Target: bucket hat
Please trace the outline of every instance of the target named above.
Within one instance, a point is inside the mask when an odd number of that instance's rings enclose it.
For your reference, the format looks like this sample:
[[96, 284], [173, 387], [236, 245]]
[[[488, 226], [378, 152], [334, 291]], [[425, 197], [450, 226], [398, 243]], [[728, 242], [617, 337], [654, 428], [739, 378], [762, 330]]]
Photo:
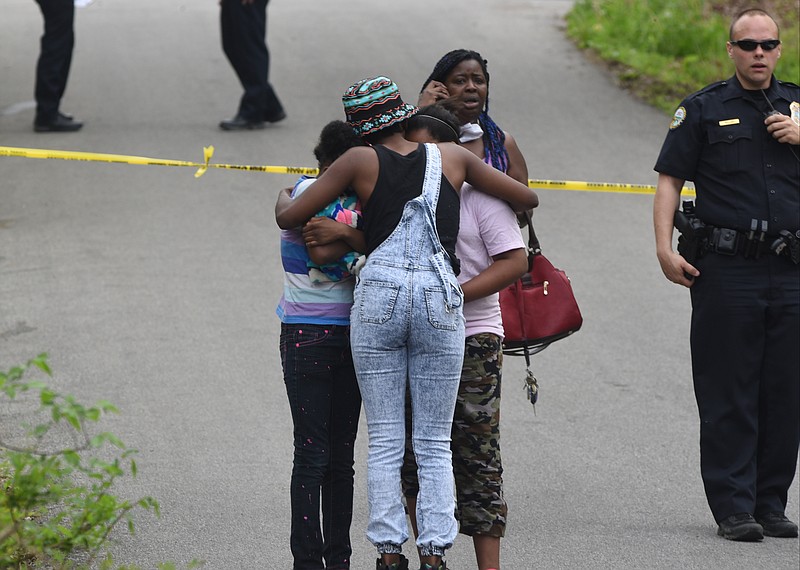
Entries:
[[362, 80], [349, 87], [342, 97], [343, 104], [347, 122], [360, 136], [368, 135], [413, 116], [419, 110], [414, 106], [403, 102], [397, 86], [390, 78], [383, 76], [379, 76]]

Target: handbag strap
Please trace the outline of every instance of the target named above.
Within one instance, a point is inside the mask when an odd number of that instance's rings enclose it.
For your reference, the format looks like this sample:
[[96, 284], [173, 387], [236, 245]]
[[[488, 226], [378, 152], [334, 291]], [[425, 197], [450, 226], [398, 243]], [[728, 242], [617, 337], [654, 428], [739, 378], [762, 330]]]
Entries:
[[[528, 229], [528, 243], [527, 247], [528, 267], [527, 273], [524, 277], [530, 278], [530, 274], [533, 269], [534, 261], [536, 256], [541, 254], [541, 247], [533, 226], [532, 215], [532, 210], [525, 210], [524, 215]], [[524, 315], [524, 305], [522, 291], [522, 279], [518, 279], [515, 284], [516, 290], [516, 296], [518, 304], [518, 310], [520, 315]], [[524, 345], [523, 351], [529, 376], [533, 377], [530, 371], [530, 358], [532, 354], [527, 345]], [[524, 320], [522, 324], [524, 334]]]
[[541, 250], [540, 243], [534, 229], [532, 218], [532, 210], [525, 210], [524, 215], [527, 222], [528, 232], [528, 243], [527, 247], [528, 263], [528, 272], [532, 271], [535, 256], [541, 254]]

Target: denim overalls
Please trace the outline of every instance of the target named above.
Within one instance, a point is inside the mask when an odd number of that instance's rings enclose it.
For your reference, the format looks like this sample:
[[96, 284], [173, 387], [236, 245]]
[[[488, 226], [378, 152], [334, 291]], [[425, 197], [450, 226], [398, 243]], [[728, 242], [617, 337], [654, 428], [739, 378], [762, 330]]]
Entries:
[[359, 275], [351, 316], [351, 345], [369, 431], [368, 472], [369, 519], [366, 536], [381, 553], [399, 553], [408, 536], [407, 521], [401, 497], [400, 474], [404, 454], [405, 416], [404, 406], [406, 382], [410, 385], [413, 408], [413, 443], [418, 466], [420, 489], [417, 505], [418, 536], [417, 544], [423, 556], [442, 555], [452, 544], [457, 533], [450, 442], [451, 427], [463, 360], [464, 344], [463, 294], [436, 233], [435, 216], [441, 181], [441, 156], [437, 145], [426, 144], [426, 169], [422, 195], [406, 203], [400, 222], [388, 238], [371, 253]]

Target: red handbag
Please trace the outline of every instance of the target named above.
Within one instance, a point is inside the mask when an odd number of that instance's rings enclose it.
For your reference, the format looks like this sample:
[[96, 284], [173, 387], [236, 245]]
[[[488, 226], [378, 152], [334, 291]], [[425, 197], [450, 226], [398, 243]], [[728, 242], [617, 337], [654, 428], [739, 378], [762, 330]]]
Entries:
[[[530, 356], [539, 352], [554, 342], [572, 335], [581, 328], [583, 319], [572, 289], [570, 281], [565, 272], [557, 268], [542, 254], [540, 245], [535, 233], [530, 212], [526, 212], [529, 233], [528, 250], [528, 272], [515, 282], [499, 292], [499, 298], [504, 331], [503, 352], [508, 355], [525, 357], [529, 368]], [[535, 403], [538, 386], [532, 374], [528, 369], [527, 385], [529, 398]]]

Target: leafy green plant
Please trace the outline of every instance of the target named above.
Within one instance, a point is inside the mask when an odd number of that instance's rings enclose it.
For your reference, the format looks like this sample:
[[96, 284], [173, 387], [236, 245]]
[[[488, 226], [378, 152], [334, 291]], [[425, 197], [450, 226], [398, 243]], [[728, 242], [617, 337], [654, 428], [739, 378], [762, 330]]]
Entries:
[[[682, 98], [712, 82], [727, 78], [734, 72], [724, 47], [732, 14], [745, 7], [729, 0], [653, 0], [646, 2], [635, 0], [577, 0], [567, 17], [567, 33], [579, 47], [590, 51], [609, 64], [623, 86], [638, 96], [664, 111], [672, 113]], [[800, 82], [799, 32], [797, 3], [791, 1], [773, 0], [767, 8], [782, 25], [781, 33], [783, 56], [776, 73], [779, 78], [796, 83]]]
[[[25, 364], [0, 373], [0, 395], [8, 402], [17, 402], [23, 393], [37, 394], [39, 407], [36, 419], [43, 418], [42, 422], [27, 425], [22, 444], [7, 441], [4, 426], [0, 425], [0, 568], [30, 568], [83, 569], [97, 563], [104, 569], [113, 568], [113, 558], [106, 548], [109, 534], [120, 522], [126, 521], [129, 532], [135, 532], [131, 511], [139, 507], [159, 514], [159, 503], [149, 495], [132, 502], [110, 493], [116, 479], [128, 474], [136, 476], [135, 450], [126, 447], [121, 440], [110, 432], [90, 433], [87, 426], [98, 422], [105, 414], [118, 412], [108, 401], [100, 401], [92, 406], [84, 406], [72, 396], [59, 394], [42, 382], [25, 380], [26, 373], [32, 368], [51, 376], [46, 354], [41, 354]], [[158, 566], [164, 570], [175, 569], [168, 563]], [[58, 445], [67, 436], [72, 445]], [[193, 561], [190, 568], [203, 563]], [[119, 570], [134, 570], [122, 565]]]

